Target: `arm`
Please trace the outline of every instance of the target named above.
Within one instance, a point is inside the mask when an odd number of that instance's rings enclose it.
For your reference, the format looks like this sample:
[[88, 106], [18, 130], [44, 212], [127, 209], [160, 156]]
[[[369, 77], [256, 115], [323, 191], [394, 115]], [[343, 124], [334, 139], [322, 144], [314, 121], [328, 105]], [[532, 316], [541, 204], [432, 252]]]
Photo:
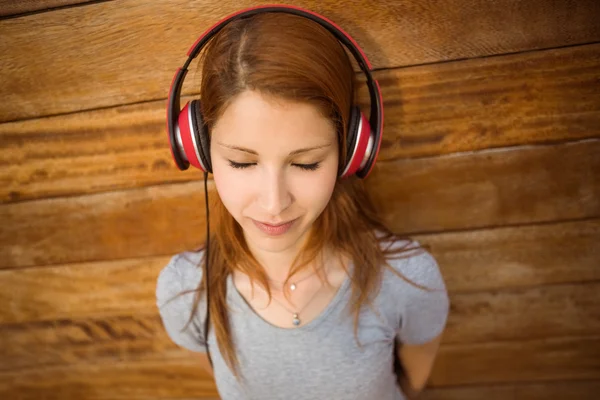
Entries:
[[402, 367], [404, 373], [398, 376], [398, 382], [403, 392], [410, 400], [415, 399], [419, 392], [421, 392], [425, 386], [429, 377], [439, 348], [442, 337], [442, 333], [430, 341], [419, 345], [408, 345], [402, 344], [397, 349], [397, 355]]

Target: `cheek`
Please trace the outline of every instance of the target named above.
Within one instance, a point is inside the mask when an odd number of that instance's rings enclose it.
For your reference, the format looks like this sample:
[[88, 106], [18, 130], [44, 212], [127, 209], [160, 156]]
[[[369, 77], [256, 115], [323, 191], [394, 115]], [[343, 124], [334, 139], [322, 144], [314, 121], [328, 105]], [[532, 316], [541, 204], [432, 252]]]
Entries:
[[325, 170], [317, 172], [313, 175], [310, 173], [306, 173], [303, 176], [302, 182], [299, 182], [294, 186], [300, 189], [296, 191], [296, 198], [300, 200], [305, 206], [312, 208], [316, 212], [320, 213], [326, 206], [330, 200], [337, 180], [337, 164], [332, 164], [332, 166]]
[[235, 217], [240, 214], [243, 207], [244, 199], [242, 195], [245, 191], [243, 186], [245, 182], [240, 179], [240, 174], [237, 174], [228, 167], [217, 164], [218, 165], [213, 165], [213, 178], [219, 196], [222, 202], [229, 212], [231, 214]]

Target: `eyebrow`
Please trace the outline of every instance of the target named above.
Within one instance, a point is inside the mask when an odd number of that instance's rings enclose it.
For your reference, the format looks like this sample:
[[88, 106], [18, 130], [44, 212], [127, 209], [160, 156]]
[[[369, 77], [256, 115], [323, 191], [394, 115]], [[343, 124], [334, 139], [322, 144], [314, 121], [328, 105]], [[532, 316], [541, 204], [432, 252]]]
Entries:
[[[290, 152], [288, 156], [291, 156], [307, 152], [318, 149], [329, 147], [332, 143], [331, 142], [324, 145], [298, 149]], [[238, 146], [225, 144], [220, 142], [216, 142], [220, 145], [227, 148], [240, 151], [254, 155], [258, 155], [258, 153], [254, 150]]]

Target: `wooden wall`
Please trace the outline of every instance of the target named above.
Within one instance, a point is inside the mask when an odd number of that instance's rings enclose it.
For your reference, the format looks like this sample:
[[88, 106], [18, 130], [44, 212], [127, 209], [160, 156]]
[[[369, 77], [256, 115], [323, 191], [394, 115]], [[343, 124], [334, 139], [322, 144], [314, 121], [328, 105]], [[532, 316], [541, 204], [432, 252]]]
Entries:
[[[331, 17], [356, 38], [373, 62], [386, 104], [385, 137], [376, 172], [367, 181], [392, 227], [430, 244], [446, 278], [452, 302], [447, 331], [424, 400], [485, 399], [593, 399], [600, 390], [600, 1], [531, 0], [305, 1], [292, 2]], [[183, 399], [216, 397], [215, 384], [197, 368], [194, 355], [176, 347], [165, 335], [153, 300], [156, 276], [172, 254], [194, 247], [204, 238], [203, 186], [199, 172], [180, 172], [172, 165], [164, 127], [164, 106], [171, 78], [197, 36], [215, 20], [235, 10], [266, 1], [228, 0], [0, 1], [0, 399]], [[193, 71], [184, 92], [187, 97], [197, 93]], [[358, 97], [363, 106], [369, 101], [364, 86]]]

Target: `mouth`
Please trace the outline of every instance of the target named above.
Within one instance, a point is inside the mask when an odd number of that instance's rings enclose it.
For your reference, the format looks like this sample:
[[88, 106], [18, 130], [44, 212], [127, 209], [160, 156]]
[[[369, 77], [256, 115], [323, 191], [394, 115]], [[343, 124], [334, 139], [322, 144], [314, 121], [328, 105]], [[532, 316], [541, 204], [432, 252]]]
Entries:
[[271, 223], [259, 221], [255, 221], [257, 222], [267, 226], [276, 227], [284, 225], [294, 221], [295, 220], [291, 220], [289, 221], [278, 223]]
[[252, 220], [255, 225], [264, 233], [270, 236], [278, 236], [283, 234], [287, 232], [294, 224], [298, 218], [293, 220], [276, 224], [267, 223], [254, 220]]

